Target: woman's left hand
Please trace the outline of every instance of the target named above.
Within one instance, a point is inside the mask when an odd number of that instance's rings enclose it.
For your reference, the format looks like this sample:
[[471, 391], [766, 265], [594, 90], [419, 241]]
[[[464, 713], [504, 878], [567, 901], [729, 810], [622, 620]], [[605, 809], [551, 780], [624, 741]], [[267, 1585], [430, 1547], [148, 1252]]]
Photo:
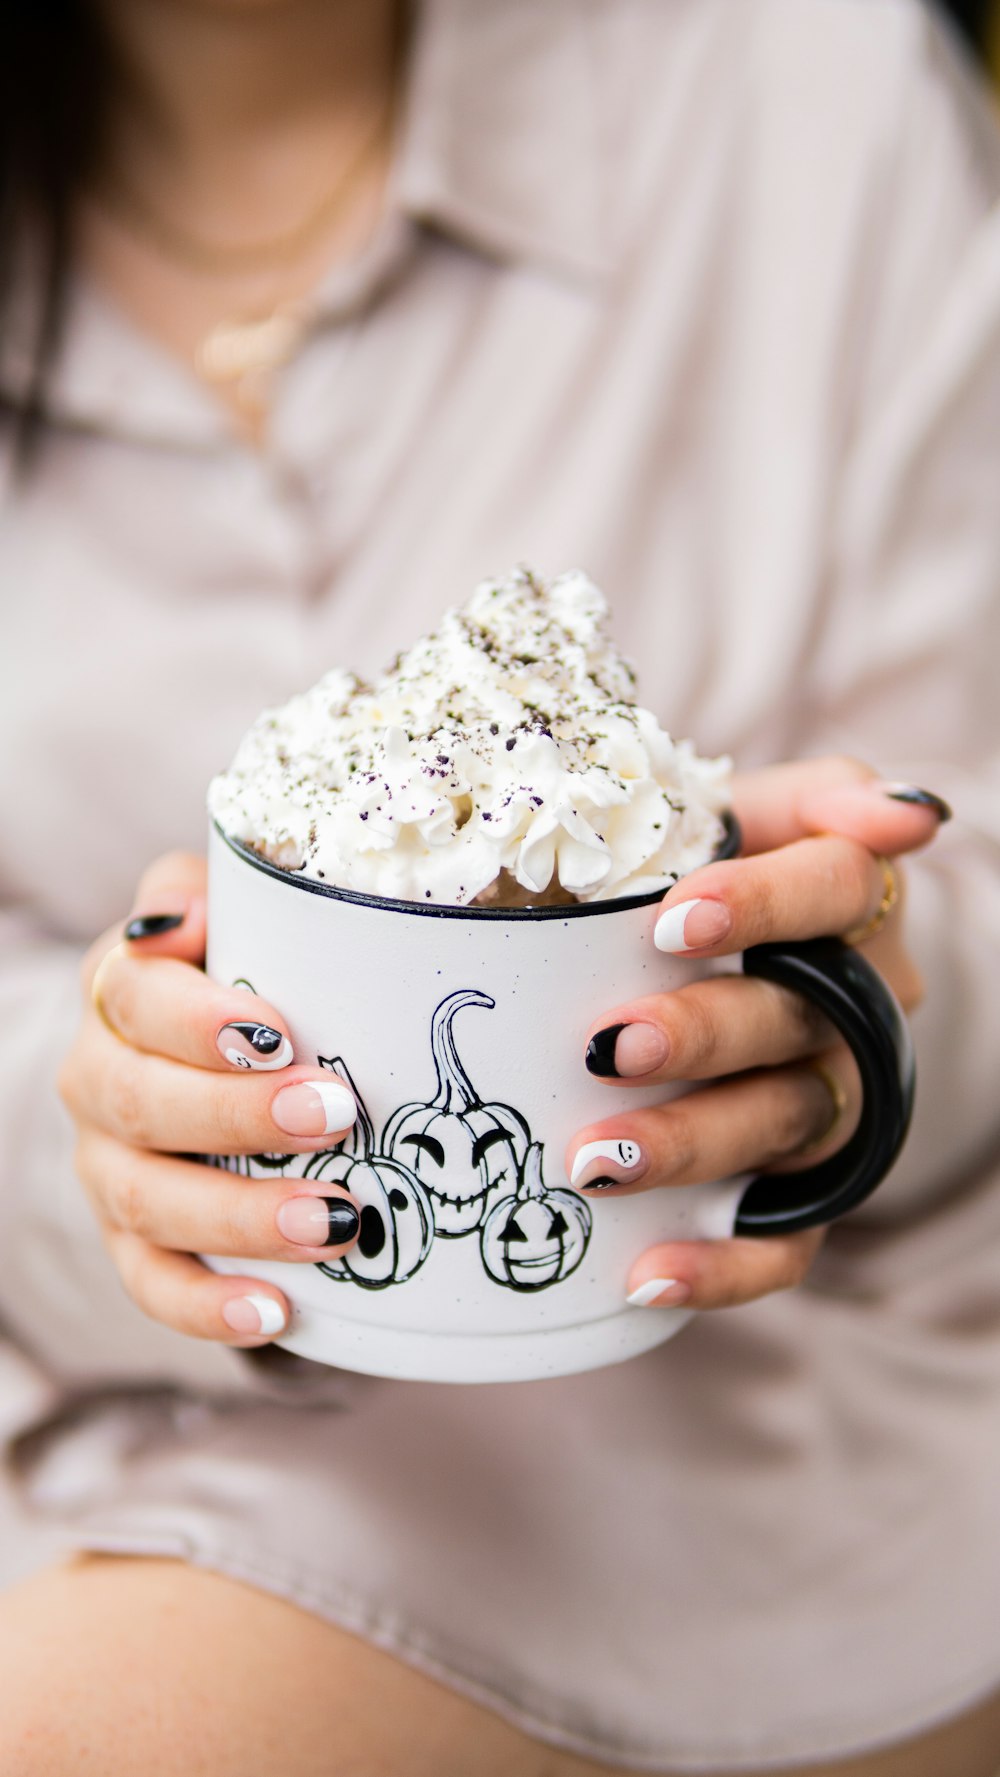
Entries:
[[[852, 1054], [820, 1012], [797, 994], [760, 979], [722, 975], [611, 1007], [591, 1026], [586, 1065], [618, 1089], [682, 1081], [713, 1082], [661, 1106], [625, 1111], [578, 1132], [567, 1151], [567, 1174], [590, 1197], [702, 1181], [819, 1161], [848, 1142], [860, 1114], [860, 1084]], [[859, 943], [907, 1012], [920, 1002], [923, 984], [903, 941], [903, 894], [899, 867], [892, 866], [900, 896], [884, 922], [877, 917], [887, 894], [886, 860], [929, 843], [950, 811], [932, 795], [908, 785], [886, 784], [853, 759], [828, 759], [764, 769], [735, 779], [733, 805], [744, 835], [739, 859], [711, 864], [687, 876], [666, 895], [654, 932], [658, 949], [699, 959], [722, 957], [768, 942], [873, 931]], [[639, 1256], [628, 1278], [629, 1299], [641, 1306], [687, 1305], [702, 1309], [740, 1304], [801, 1282], [819, 1248], [823, 1229], [785, 1236], [660, 1244]], [[623, 1142], [627, 1166], [608, 1157]]]

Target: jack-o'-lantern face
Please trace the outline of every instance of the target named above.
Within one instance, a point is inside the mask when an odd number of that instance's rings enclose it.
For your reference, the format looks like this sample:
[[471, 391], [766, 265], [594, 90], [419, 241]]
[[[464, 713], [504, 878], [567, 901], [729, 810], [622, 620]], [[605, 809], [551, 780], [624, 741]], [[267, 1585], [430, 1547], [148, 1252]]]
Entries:
[[524, 1283], [532, 1287], [551, 1281], [562, 1274], [567, 1238], [571, 1234], [570, 1226], [561, 1208], [550, 1206], [542, 1200], [526, 1200], [513, 1206], [494, 1237], [505, 1253], [505, 1269], [511, 1281]]
[[403, 1167], [376, 1154], [369, 1162], [340, 1155], [325, 1168], [318, 1168], [312, 1176], [343, 1184], [360, 1208], [360, 1229], [356, 1244], [338, 1260], [320, 1264], [319, 1269], [336, 1280], [352, 1280], [369, 1288], [381, 1288], [404, 1281], [416, 1271], [427, 1256], [433, 1235], [433, 1218], [427, 1198], [419, 1184]]
[[495, 1282], [520, 1291], [539, 1290], [562, 1280], [581, 1263], [591, 1232], [591, 1213], [585, 1201], [575, 1193], [557, 1189], [547, 1190], [541, 1175], [541, 1144], [533, 1144], [528, 1150], [523, 1177], [516, 1192], [497, 1200], [486, 1219], [481, 1238], [483, 1264]]
[[442, 1000], [432, 1019], [431, 1046], [437, 1074], [437, 1092], [429, 1102], [404, 1105], [387, 1123], [383, 1143], [386, 1153], [403, 1162], [421, 1181], [432, 1200], [437, 1233], [446, 1238], [469, 1234], [481, 1224], [490, 1194], [506, 1180], [514, 1181], [531, 1137], [523, 1118], [509, 1105], [482, 1103], [463, 1066], [455, 1048], [452, 1024], [456, 1013], [466, 1005], [494, 1006], [494, 1000], [476, 990], [461, 990]]
[[310, 1157], [305, 1176], [312, 1179], [339, 1183], [350, 1192], [360, 1210], [360, 1228], [357, 1242], [341, 1258], [317, 1267], [334, 1281], [352, 1281], [372, 1290], [410, 1278], [428, 1257], [434, 1233], [433, 1214], [428, 1196], [417, 1178], [405, 1165], [375, 1151], [374, 1132], [366, 1107], [344, 1063], [339, 1058], [324, 1062], [348, 1082], [359, 1106], [356, 1124], [339, 1148]]

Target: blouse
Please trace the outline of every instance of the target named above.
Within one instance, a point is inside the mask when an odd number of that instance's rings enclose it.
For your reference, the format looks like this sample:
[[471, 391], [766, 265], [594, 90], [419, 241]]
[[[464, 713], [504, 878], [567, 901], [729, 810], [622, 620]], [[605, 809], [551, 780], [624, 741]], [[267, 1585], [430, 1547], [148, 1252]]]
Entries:
[[[259, 450], [240, 440], [209, 392], [80, 273], [36, 468], [25, 478], [0, 440], [0, 1275], [3, 1576], [66, 1546], [176, 1555], [242, 1578], [350, 1628], [555, 1744], [638, 1771], [741, 1769], [851, 1753], [904, 1736], [981, 1698], [1000, 1681], [1000, 1190], [1000, 736], [995, 682], [1000, 626], [1000, 136], [985, 93], [942, 25], [911, 0], [421, 0], [386, 211], [369, 247], [319, 288]], [[144, 1319], [122, 1292], [73, 1169], [73, 1133], [54, 1084], [79, 1016], [78, 958], [96, 933], [127, 912], [141, 868], [166, 848], [204, 849], [204, 789], [254, 715], [338, 663], [374, 672], [482, 578], [522, 560], [549, 574], [579, 564], [610, 593], [617, 637], [640, 665], [640, 694], [672, 731], [747, 765], [845, 750], [952, 800], [958, 817], [906, 870], [911, 943], [929, 992], [914, 1021], [920, 1083], [915, 1128], [897, 1168], [868, 1204], [833, 1229], [804, 1288], [700, 1319], [667, 1346], [618, 1367], [548, 1382], [469, 1388], [391, 1382], [194, 1342]], [[0, 351], [0, 388], [16, 398], [28, 366], [16, 328]]]

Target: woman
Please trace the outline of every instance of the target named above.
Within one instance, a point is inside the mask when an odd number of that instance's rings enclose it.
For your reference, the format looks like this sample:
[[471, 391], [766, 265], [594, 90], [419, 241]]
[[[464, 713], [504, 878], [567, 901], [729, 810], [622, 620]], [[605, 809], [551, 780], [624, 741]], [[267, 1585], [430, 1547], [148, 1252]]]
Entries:
[[[568, 6], [428, 0], [405, 19], [385, 0], [106, 0], [59, 22], [66, 56], [8, 59], [22, 157], [8, 178], [24, 245], [4, 330], [8, 481], [1, 551], [10, 600], [3, 712], [6, 1068], [0, 1301], [11, 1336], [8, 1426], [26, 1568], [53, 1533], [86, 1555], [31, 1576], [3, 1600], [0, 1748], [19, 1773], [76, 1771], [87, 1745], [106, 1769], [319, 1772], [811, 1771], [991, 1777], [998, 1744], [994, 1437], [1000, 1318], [989, 1237], [1000, 1216], [987, 1165], [995, 1144], [996, 810], [980, 767], [995, 737], [987, 664], [995, 630], [999, 143], [979, 92], [927, 16], [904, 0], [710, 0]], [[749, 771], [736, 798], [753, 855], [679, 887], [729, 916], [715, 955], [767, 936], [851, 931], [911, 1008], [917, 1001], [923, 1109], [904, 1160], [868, 1207], [829, 1235], [642, 1254], [643, 1277], [679, 1280], [706, 1314], [673, 1345], [616, 1369], [523, 1388], [419, 1389], [303, 1367], [265, 1349], [286, 1308], [270, 1285], [209, 1276], [187, 1254], [204, 1248], [305, 1258], [276, 1222], [282, 1203], [189, 1167], [185, 1152], [264, 1146], [279, 1085], [232, 1073], [215, 1044], [231, 1005], [202, 979], [203, 878], [197, 857], [156, 854], [201, 843], [203, 785], [255, 712], [335, 659], [374, 669], [489, 569], [524, 557], [550, 569], [580, 560], [613, 592], [621, 641], [642, 663], [643, 696], [705, 750], [731, 748], [745, 768], [833, 753], [825, 762]], [[698, 1177], [838, 1148], [858, 1111], [845, 1059], [790, 998], [738, 981], [723, 1017], [697, 992], [640, 1008], [673, 1053], [653, 1077], [701, 1080], [682, 1164]], [[38, 377], [39, 198], [58, 219], [52, 270], [73, 259], [62, 351]], [[909, 939], [879, 859], [926, 845], [943, 809], [910, 779], [956, 795], [963, 817], [909, 874]], [[30, 133], [40, 90], [58, 92], [67, 139]], [[684, 1176], [664, 1120], [657, 1186]], [[814, 1057], [837, 1073], [837, 1120]], [[627, 1085], [594, 1083], [612, 1116]], [[53, 1106], [56, 1073], [76, 1129]]]

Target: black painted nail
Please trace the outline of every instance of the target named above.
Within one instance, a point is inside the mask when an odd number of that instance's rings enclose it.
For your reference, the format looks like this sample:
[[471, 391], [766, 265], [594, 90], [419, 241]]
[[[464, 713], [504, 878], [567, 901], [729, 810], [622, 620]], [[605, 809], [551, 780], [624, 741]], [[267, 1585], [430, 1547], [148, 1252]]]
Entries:
[[615, 1063], [615, 1050], [618, 1036], [625, 1027], [623, 1022], [600, 1030], [588, 1043], [585, 1060], [588, 1071], [598, 1077], [619, 1077]]
[[315, 1247], [345, 1245], [357, 1238], [361, 1223], [359, 1213], [352, 1202], [343, 1198], [327, 1199], [320, 1197], [297, 1196], [289, 1199], [279, 1206], [276, 1218], [279, 1229], [286, 1239], [300, 1245]]
[[936, 794], [918, 787], [909, 785], [902, 785], [889, 789], [886, 793], [889, 798], [903, 803], [927, 808], [933, 811], [942, 823], [950, 821], [953, 817], [953, 811], [949, 804]]
[[287, 1066], [293, 1059], [292, 1044], [280, 1032], [262, 1023], [251, 1021], [232, 1021], [221, 1027], [216, 1039], [218, 1048], [224, 1059], [233, 1065], [242, 1069], [272, 1071]]
[[624, 1180], [607, 1176], [601, 1176], [577, 1187], [579, 1190], [587, 1192], [594, 1191], [602, 1191], [621, 1186]]
[[342, 1245], [352, 1240], [357, 1236], [360, 1226], [360, 1214], [353, 1204], [339, 1199], [322, 1199], [327, 1211], [329, 1231], [321, 1243], [325, 1245]]
[[137, 917], [128, 922], [124, 929], [124, 938], [133, 941], [159, 935], [176, 929], [184, 923], [185, 913], [171, 913], [169, 914], [155, 914]]
[[273, 1028], [262, 1024], [254, 1025], [241, 1022], [229, 1026], [247, 1038], [256, 1051], [269, 1055], [273, 1054], [280, 1046], [283, 1039], [281, 1033]]

